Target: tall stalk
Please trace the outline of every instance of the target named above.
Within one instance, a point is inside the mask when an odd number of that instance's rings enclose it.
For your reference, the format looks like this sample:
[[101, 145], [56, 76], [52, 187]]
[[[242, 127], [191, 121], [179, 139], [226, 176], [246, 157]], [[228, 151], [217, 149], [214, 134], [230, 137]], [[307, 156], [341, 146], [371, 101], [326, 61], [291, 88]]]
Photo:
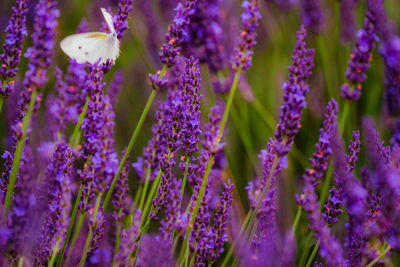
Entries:
[[[230, 91], [226, 106], [216, 139], [216, 147], [220, 143], [222, 136], [232, 105], [235, 93], [237, 89], [238, 82], [241, 74], [240, 68], [235, 74], [233, 82]], [[194, 210], [191, 217], [190, 224], [188, 225], [193, 225], [200, 207], [200, 205], [205, 193], [205, 189], [208, 182], [212, 166], [214, 162], [215, 155], [211, 155], [209, 159], [205, 174], [203, 178], [202, 182], [197, 201], [196, 202]], [[188, 241], [191, 230], [191, 227], [187, 227], [187, 231], [186, 232], [184, 241], [182, 245], [182, 249], [187, 249]]]
[[[110, 201], [118, 179], [125, 164], [125, 163], [129, 156], [138, 137], [144, 122], [146, 118], [151, 106], [157, 91], [156, 89], [153, 89], [148, 99], [144, 109], [140, 117], [137, 125], [132, 135], [127, 148], [121, 160], [119, 165], [118, 170], [112, 181], [111, 185], [106, 195], [103, 205], [105, 211], [108, 206]], [[159, 76], [159, 81], [163, 78], [165, 74], [167, 69], [167, 65], [164, 65]]]
[[8, 188], [5, 201], [4, 208], [4, 218], [7, 218], [10, 207], [18, 173], [19, 171], [20, 163], [22, 155], [25, 145], [27, 137], [28, 128], [31, 121], [32, 116], [37, 95], [37, 90], [34, 86], [31, 93], [31, 99], [29, 103], [28, 110], [25, 115], [23, 119], [22, 128], [22, 137], [18, 141], [16, 147], [11, 173], [9, 180]]

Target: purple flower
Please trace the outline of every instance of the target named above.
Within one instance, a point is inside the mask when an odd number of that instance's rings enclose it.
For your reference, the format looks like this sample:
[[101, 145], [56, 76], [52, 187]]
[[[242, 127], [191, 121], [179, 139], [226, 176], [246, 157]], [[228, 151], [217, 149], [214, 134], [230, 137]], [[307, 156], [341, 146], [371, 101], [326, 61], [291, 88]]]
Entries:
[[294, 264], [296, 257], [296, 238], [295, 233], [291, 230], [289, 230], [285, 235], [283, 242], [283, 249], [281, 259], [281, 266], [285, 267], [294, 266]]
[[360, 139], [360, 135], [359, 131], [353, 131], [352, 137], [353, 135], [353, 140], [350, 141], [350, 144], [348, 148], [349, 152], [349, 155], [346, 155], [345, 158], [347, 163], [346, 170], [348, 172], [352, 172], [354, 168], [357, 161], [358, 161], [358, 157], [357, 157], [360, 151], [360, 146], [361, 144]]
[[33, 233], [29, 233], [30, 228], [34, 223], [32, 220], [34, 213], [39, 211], [35, 210], [36, 204], [36, 198], [34, 194], [34, 172], [35, 168], [34, 164], [32, 151], [29, 145], [26, 144], [23, 155], [21, 158], [20, 168], [15, 187], [15, 193], [12, 206], [7, 221], [7, 229], [9, 233], [7, 243], [7, 250], [10, 255], [23, 255], [25, 249], [29, 244], [29, 234], [35, 234]]
[[128, 27], [128, 18], [129, 14], [133, 8], [132, 6], [133, 0], [119, 0], [118, 3], [118, 9], [117, 13], [114, 17], [113, 20], [116, 33], [119, 40], [123, 38], [123, 33]]
[[[12, 9], [12, 14], [8, 25], [5, 31], [9, 34], [7, 34], [3, 48], [4, 49], [3, 54], [0, 55], [1, 64], [0, 69], [0, 74], [3, 81], [4, 81], [15, 76], [18, 70], [18, 65], [20, 61], [21, 52], [25, 37], [27, 34], [26, 26], [25, 25], [27, 10], [27, 0], [17, 0], [14, 7]], [[12, 81], [5, 84], [5, 88], [0, 88], [0, 94], [2, 97], [6, 97], [10, 96], [13, 92], [14, 86], [14, 82]]]
[[160, 234], [162, 239], [166, 242], [172, 242], [172, 236], [179, 213], [180, 204], [181, 200], [180, 194], [181, 186], [181, 180], [174, 179], [171, 183], [172, 183], [170, 191], [167, 197], [167, 203], [166, 207], [165, 216], [161, 222], [160, 229]]
[[90, 211], [89, 214], [89, 227], [92, 231], [93, 234], [90, 243], [89, 247], [88, 256], [91, 256], [99, 247], [99, 243], [102, 238], [104, 234], [104, 227], [105, 223], [104, 212], [102, 207], [100, 207], [97, 214], [96, 218], [91, 218], [94, 216], [93, 215]]
[[220, 140], [217, 140], [220, 123], [222, 119], [222, 107], [221, 105], [217, 105], [210, 109], [209, 119], [209, 123], [206, 127], [204, 134], [205, 139], [202, 143], [202, 145], [207, 152], [208, 152], [210, 156], [214, 154], [215, 155], [223, 149], [224, 145], [224, 143], [220, 143]]
[[379, 52], [385, 64], [385, 84], [386, 90], [385, 99], [387, 103], [387, 107], [390, 115], [397, 116], [400, 112], [400, 83], [398, 78], [400, 75], [400, 37], [395, 34], [395, 28], [389, 20], [387, 16], [383, 2], [383, 0], [370, 0], [366, 2], [368, 8], [373, 13], [376, 19], [376, 30], [381, 40], [381, 44], [379, 48]]
[[302, 24], [312, 32], [312, 33], [317, 34], [321, 33], [324, 29], [325, 25], [324, 24], [324, 16], [321, 3], [321, 0], [300, 0], [302, 13]]
[[67, 85], [63, 79], [63, 74], [61, 70], [57, 66], [54, 74], [56, 81], [55, 88], [58, 96], [50, 95], [46, 100], [48, 123], [49, 131], [52, 135], [52, 140], [64, 139], [64, 132], [69, 122], [73, 121], [77, 117], [76, 107], [71, 105], [71, 99], [68, 85]]
[[46, 172], [45, 186], [49, 187], [51, 198], [47, 208], [48, 210], [44, 223], [42, 225], [39, 237], [39, 242], [35, 254], [35, 264], [40, 265], [44, 265], [52, 253], [56, 253], [62, 246], [70, 219], [69, 214], [71, 207], [72, 192], [73, 188], [72, 179], [72, 173], [74, 157], [73, 158], [72, 152], [68, 147], [66, 143], [59, 143], [53, 155], [52, 161], [49, 165]]
[[340, 25], [341, 41], [345, 43], [349, 42], [349, 41], [353, 40], [356, 30], [355, 11], [357, 4], [358, 0], [343, 0], [340, 4]]
[[212, 261], [216, 261], [224, 250], [224, 244], [227, 239], [227, 231], [228, 217], [232, 204], [233, 194], [233, 190], [234, 186], [228, 180], [228, 184], [224, 184], [224, 189], [221, 197], [216, 209], [216, 212], [214, 220], [213, 233], [214, 231], [213, 242], [214, 246], [211, 252], [211, 257]]
[[329, 197], [326, 204], [323, 206], [323, 210], [324, 210], [322, 215], [323, 219], [328, 226], [331, 226], [337, 223], [338, 219], [338, 216], [343, 213], [342, 209], [341, 209], [343, 205], [343, 189], [342, 185], [337, 177], [337, 175], [335, 175], [336, 188], [334, 185], [329, 191]]
[[321, 257], [325, 258], [326, 262], [328, 266], [339, 266], [343, 265], [343, 252], [341, 247], [337, 240], [333, 236], [330, 232], [329, 228], [325, 225], [325, 221], [322, 219], [321, 215], [320, 208], [314, 186], [309, 182], [311, 181], [307, 180], [304, 188], [303, 203], [303, 209], [307, 212], [308, 218], [310, 222], [310, 229], [313, 233], [316, 238], [320, 241], [320, 253]]
[[331, 132], [336, 129], [335, 125], [337, 110], [337, 105], [335, 101], [331, 100], [328, 105], [323, 127], [320, 131], [319, 143], [315, 146], [317, 151], [310, 160], [313, 169], [308, 169], [303, 177], [304, 181], [305, 181], [304, 192], [300, 197], [296, 197], [297, 203], [302, 206], [307, 213], [310, 224], [310, 228], [316, 238], [319, 239], [321, 248], [320, 255], [327, 260], [326, 261], [329, 266], [340, 265], [343, 263], [343, 253], [339, 243], [334, 238], [331, 234], [329, 229], [325, 223], [327, 219], [322, 217], [320, 210], [320, 206], [315, 192], [315, 188], [327, 167], [327, 162], [332, 153], [331, 146]]
[[338, 135], [337, 129], [332, 129], [331, 134], [332, 150], [334, 157], [334, 168], [339, 182], [343, 187], [343, 197], [345, 205], [349, 214], [358, 218], [359, 222], [364, 221], [366, 200], [367, 195], [366, 191], [362, 186], [357, 179], [354, 179], [352, 172], [349, 171], [350, 169], [346, 160], [344, 153], [343, 145], [342, 141]]
[[[327, 224], [331, 226], [338, 221], [337, 217], [343, 212], [341, 209], [343, 205], [343, 185], [337, 174], [335, 174], [335, 179], [336, 187], [332, 186], [331, 190], [329, 192], [330, 195], [328, 199], [328, 203], [324, 205], [324, 209], [323, 218]], [[353, 131], [353, 140], [351, 140], [348, 148], [349, 152], [349, 155], [345, 155], [346, 165], [346, 173], [352, 173], [356, 162], [357, 162], [358, 158], [357, 156], [360, 150], [360, 146], [361, 144], [359, 139], [360, 137], [359, 131]]]
[[159, 155], [163, 155], [167, 153], [166, 150], [166, 126], [165, 119], [166, 121], [166, 116], [164, 112], [164, 103], [159, 103], [158, 109], [155, 115], [155, 123], [152, 128], [153, 137], [148, 141], [148, 145], [144, 148], [143, 153], [143, 169], [147, 172], [151, 172], [151, 179], [154, 179], [159, 167]]
[[[137, 266], [143, 267], [148, 266], [159, 266], [170, 267], [175, 266], [171, 254], [171, 246], [169, 243], [165, 242], [158, 236], [148, 234], [142, 237], [142, 243], [140, 248], [138, 257]], [[157, 255], [157, 257], [154, 256]]]
[[209, 258], [210, 253], [210, 249], [213, 248], [212, 238], [213, 232], [209, 230], [210, 219], [211, 219], [210, 213], [211, 211], [209, 203], [210, 199], [210, 182], [207, 183], [205, 191], [204, 196], [200, 203], [199, 209], [190, 234], [189, 239], [189, 248], [193, 255], [194, 259], [194, 265], [199, 266]]
[[140, 211], [136, 210], [135, 210], [133, 214], [133, 216], [132, 225], [127, 228], [129, 229], [123, 229], [121, 233], [121, 239], [120, 248], [115, 258], [115, 262], [116, 266], [122, 267], [126, 265], [130, 256], [131, 256], [132, 251], [136, 251], [137, 247], [136, 239], [139, 233], [139, 227], [141, 216], [141, 215]]
[[191, 18], [184, 41], [183, 47], [185, 55], [193, 55], [200, 60], [200, 63], [206, 63], [214, 73], [223, 69], [226, 55], [227, 52], [224, 46], [225, 36], [226, 33], [223, 28], [223, 14], [222, 5], [225, 9], [226, 1], [216, 0], [205, 0], [198, 3]]
[[183, 148], [185, 151], [186, 155], [190, 156], [197, 152], [198, 148], [199, 136], [201, 134], [200, 125], [200, 103], [201, 95], [199, 94], [200, 88], [200, 73], [198, 63], [199, 62], [192, 57], [186, 60], [186, 68], [185, 72], [182, 77], [182, 81], [179, 86], [184, 87], [180, 90], [184, 90], [185, 114], [185, 124], [182, 131], [183, 136], [182, 141]]
[[[107, 95], [105, 95], [103, 99], [104, 105], [104, 112], [103, 110], [104, 121], [101, 132], [99, 132], [99, 141], [97, 149], [91, 160], [97, 177], [96, 182], [98, 192], [104, 192], [108, 189], [109, 185], [116, 173], [118, 168], [118, 161], [117, 154], [114, 147], [115, 142], [114, 137], [114, 120], [115, 114], [112, 106]], [[101, 125], [102, 124], [101, 120], [96, 122]]]
[[309, 89], [307, 82], [308, 79], [312, 74], [314, 50], [306, 48], [305, 37], [306, 39], [306, 30], [302, 25], [297, 34], [297, 42], [293, 53], [292, 62], [292, 66], [289, 67], [289, 80], [283, 84], [284, 95], [283, 96], [284, 102], [281, 108], [280, 117], [280, 121], [274, 134], [275, 139], [274, 144], [275, 153], [281, 157], [285, 156], [289, 151], [295, 136], [299, 131], [302, 111], [306, 106], [305, 96]]
[[[128, 214], [127, 207], [128, 209], [128, 199], [129, 187], [128, 182], [129, 166], [129, 162], [127, 159], [127, 161], [121, 172], [120, 178], [117, 181], [114, 193], [114, 198], [112, 202], [116, 210], [114, 214], [114, 216], [117, 222], [121, 222], [124, 217]], [[125, 153], [125, 149], [123, 153], [124, 154]]]
[[376, 220], [382, 234], [388, 241], [388, 245], [397, 250], [400, 246], [400, 230], [399, 226], [400, 218], [400, 214], [398, 211], [398, 207], [400, 203], [399, 190], [400, 186], [398, 178], [400, 174], [399, 173], [398, 163], [400, 156], [400, 151], [399, 146], [395, 143], [389, 158], [379, 138], [377, 131], [375, 130], [371, 119], [365, 119], [363, 122], [363, 127], [365, 135], [365, 143], [367, 147], [367, 152], [370, 164], [374, 172], [375, 172], [371, 179], [377, 193], [378, 197], [380, 197], [379, 209], [374, 209], [378, 211]]
[[82, 187], [82, 192], [81, 199], [79, 203], [79, 208], [82, 214], [88, 211], [91, 207], [90, 201], [94, 199], [95, 195], [94, 190], [95, 192], [95, 186], [94, 182], [95, 178], [93, 167], [89, 164], [85, 163], [83, 170], [78, 170], [77, 173], [81, 181]]
[[258, 20], [261, 18], [259, 2], [258, 0], [247, 0], [242, 3], [244, 10], [241, 16], [242, 26], [242, 30], [240, 34], [239, 42], [237, 46], [231, 59], [231, 66], [233, 70], [238, 71], [247, 71], [251, 67], [251, 63], [253, 52], [251, 49], [256, 45], [255, 37], [256, 39], [256, 29], [258, 26]]
[[[53, 53], [53, 47], [54, 43], [53, 39], [55, 35], [55, 28], [57, 25], [56, 17], [57, 18], [60, 12], [56, 8], [56, 2], [51, 0], [49, 1], [41, 0], [37, 3], [34, 25], [34, 32], [32, 36], [33, 47], [28, 48], [26, 56], [29, 57], [28, 71], [25, 74], [24, 85], [26, 89], [21, 94], [21, 96], [18, 102], [18, 113], [14, 123], [11, 127], [12, 134], [11, 147], [10, 151], [3, 154], [6, 159], [5, 166], [6, 171], [2, 175], [1, 188], [5, 196], [7, 192], [7, 188], [10, 174], [11, 174], [12, 162], [17, 143], [22, 138], [22, 123], [30, 101], [33, 88], [41, 88], [47, 82], [46, 69], [50, 66]], [[41, 99], [40, 95], [36, 97], [35, 102], [34, 111], [38, 110]], [[28, 128], [28, 140], [30, 130]]]
[[347, 233], [345, 246], [346, 248], [346, 262], [350, 262], [349, 266], [361, 266], [362, 258], [362, 251], [365, 245], [365, 241], [363, 240], [364, 232], [364, 224], [365, 220], [367, 192], [349, 170], [352, 169], [347, 166], [353, 163], [346, 163], [346, 158], [343, 153], [343, 144], [337, 132], [337, 128], [332, 131], [331, 139], [332, 137], [332, 149], [334, 156], [334, 166], [337, 177], [338, 183], [340, 183], [343, 189], [343, 198], [349, 217], [349, 222], [347, 225]]
[[87, 78], [85, 87], [90, 97], [88, 104], [87, 115], [83, 122], [82, 127], [83, 131], [83, 135], [86, 141], [83, 145], [83, 152], [86, 159], [96, 153], [98, 146], [100, 146], [102, 129], [103, 129], [105, 121], [105, 116], [104, 111], [105, 107], [104, 100], [103, 89], [105, 85], [102, 81], [103, 73], [100, 66], [98, 64], [89, 66], [89, 74]]
[[155, 219], [158, 213], [166, 204], [168, 200], [167, 196], [169, 196], [172, 185], [172, 181], [174, 181], [174, 176], [172, 172], [172, 169], [175, 164], [175, 159], [174, 161], [173, 156], [169, 156], [165, 154], [162, 157], [160, 164], [161, 169], [163, 172], [157, 194], [156, 198], [152, 201], [153, 206], [153, 210], [150, 215], [150, 218]]
[[168, 26], [168, 32], [165, 37], [167, 42], [163, 44], [161, 48], [161, 52], [159, 55], [162, 63], [168, 66], [168, 67], [172, 67], [176, 62], [176, 57], [180, 54], [181, 50], [181, 45], [183, 41], [183, 37], [185, 28], [190, 22], [191, 15], [194, 13], [194, 9], [198, 0], [184, 0], [181, 2], [179, 2], [175, 9], [176, 13], [172, 23]]
[[36, 7], [36, 13], [34, 25], [34, 31], [31, 36], [33, 44], [34, 45], [26, 50], [25, 57], [29, 58], [28, 70], [25, 75], [24, 86], [29, 89], [35, 87], [39, 89], [42, 88], [47, 81], [48, 77], [46, 70], [51, 64], [52, 58], [54, 52], [53, 48], [55, 43], [53, 39], [56, 33], [57, 19], [59, 15], [59, 11], [56, 7], [58, 2], [51, 0], [40, 0]]
[[364, 21], [364, 25], [362, 29], [358, 31], [357, 36], [357, 41], [353, 49], [350, 59], [348, 63], [348, 68], [346, 72], [346, 78], [350, 81], [351, 85], [346, 83], [342, 86], [341, 91], [341, 95], [345, 100], [355, 101], [359, 99], [361, 95], [361, 90], [362, 84], [366, 79], [366, 72], [370, 69], [371, 53], [375, 46], [375, 44], [378, 40], [376, 33], [376, 21], [377, 19], [373, 11], [368, 10]]
[[307, 169], [305, 174], [303, 178], [306, 180], [310, 180], [314, 187], [317, 187], [320, 183], [325, 171], [327, 168], [329, 159], [332, 153], [329, 135], [332, 130], [332, 128], [336, 122], [338, 109], [336, 101], [333, 99], [328, 103], [324, 121], [323, 122], [323, 128], [320, 129], [320, 133], [319, 140], [315, 147], [316, 151], [313, 156], [310, 160], [311, 166], [312, 164], [312, 169]]

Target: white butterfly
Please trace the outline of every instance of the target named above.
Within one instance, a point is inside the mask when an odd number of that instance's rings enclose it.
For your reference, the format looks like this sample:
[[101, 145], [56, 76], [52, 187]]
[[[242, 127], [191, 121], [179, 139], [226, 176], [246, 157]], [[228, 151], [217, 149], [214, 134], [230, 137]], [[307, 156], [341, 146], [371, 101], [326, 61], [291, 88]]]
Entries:
[[105, 63], [109, 58], [114, 63], [119, 55], [119, 42], [113, 23], [112, 15], [103, 8], [101, 8], [102, 13], [110, 31], [109, 34], [101, 32], [91, 32], [71, 35], [63, 39], [60, 44], [62, 50], [71, 58], [75, 60], [79, 63], [87, 63], [94, 64], [101, 58], [100, 64]]

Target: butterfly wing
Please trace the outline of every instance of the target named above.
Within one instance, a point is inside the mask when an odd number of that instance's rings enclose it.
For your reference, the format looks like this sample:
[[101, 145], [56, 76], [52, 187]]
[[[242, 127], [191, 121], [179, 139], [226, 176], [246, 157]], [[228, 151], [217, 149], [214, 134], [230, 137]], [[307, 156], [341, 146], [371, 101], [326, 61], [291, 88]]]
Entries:
[[100, 64], [104, 64], [108, 59], [112, 60], [112, 62], [116, 62], [115, 61], [119, 55], [119, 42], [117, 38], [109, 36], [108, 38], [98, 43], [92, 53], [89, 53], [87, 61], [90, 63], [91, 62], [97, 62], [101, 57]]
[[113, 22], [113, 18], [110, 13], [109, 13], [103, 8], [101, 8], [102, 13], [105, 20], [108, 26], [111, 33], [114, 33], [115, 31], [114, 25]]
[[69, 36], [62, 40], [60, 44], [61, 48], [70, 58], [75, 59], [79, 63], [83, 63], [87, 62], [93, 64], [97, 62], [102, 57], [102, 62], [107, 60], [108, 58], [101, 53], [106, 53], [110, 38], [106, 33], [98, 32], [91, 32], [87, 33], [76, 34]]
[[[111, 37], [104, 43], [102, 55], [103, 56], [102, 60], [103, 64], [108, 59], [111, 59], [113, 63], [114, 63], [119, 55], [119, 42], [117, 38], [115, 37]], [[104, 62], [103, 61], [103, 57], [104, 58]]]

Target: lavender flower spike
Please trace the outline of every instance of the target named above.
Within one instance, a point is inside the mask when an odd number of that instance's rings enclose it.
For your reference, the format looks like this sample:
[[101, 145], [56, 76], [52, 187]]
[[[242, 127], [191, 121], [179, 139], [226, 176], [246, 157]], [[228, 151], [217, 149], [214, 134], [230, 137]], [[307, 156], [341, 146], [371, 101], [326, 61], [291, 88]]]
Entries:
[[59, 15], [59, 11], [56, 7], [58, 2], [51, 0], [40, 0], [37, 5], [36, 10], [36, 14], [34, 28], [34, 32], [32, 36], [33, 47], [28, 48], [24, 56], [30, 59], [24, 82], [25, 88], [30, 88], [35, 87], [41, 89], [47, 81], [48, 77], [46, 70], [51, 64], [54, 51], [53, 49], [54, 43], [54, 37], [56, 33], [57, 20], [56, 19]]
[[284, 100], [284, 104], [281, 106], [280, 121], [274, 134], [275, 139], [274, 141], [275, 153], [281, 157], [286, 155], [290, 149], [295, 136], [299, 131], [302, 111], [306, 106], [305, 96], [309, 89], [307, 82], [312, 73], [314, 50], [306, 48], [306, 44], [305, 40], [306, 36], [306, 31], [303, 25], [297, 33], [297, 41], [292, 58], [292, 64], [289, 68], [289, 80], [283, 84], [282, 88], [285, 91], [283, 96]]
[[212, 255], [211, 257], [213, 261], [217, 260], [224, 249], [223, 247], [224, 243], [227, 239], [226, 229], [228, 222], [228, 215], [231, 208], [233, 195], [233, 185], [228, 180], [228, 184], [224, 184], [224, 190], [221, 197], [217, 207], [217, 210], [214, 221], [214, 235], [213, 242], [214, 246], [211, 251]]
[[117, 35], [117, 39], [121, 40], [123, 36], [123, 32], [128, 28], [128, 17], [130, 12], [133, 8], [132, 6], [133, 0], [119, 0], [118, 3], [118, 8], [117, 15], [115, 15], [113, 19], [114, 23], [114, 25]]
[[242, 6], [245, 9], [241, 16], [242, 24], [242, 29], [238, 46], [235, 48], [234, 53], [231, 59], [231, 66], [233, 70], [237, 71], [241, 70], [246, 71], [251, 67], [251, 63], [253, 52], [251, 49], [255, 46], [256, 42], [255, 40], [256, 36], [256, 29], [258, 25], [258, 20], [261, 18], [259, 2], [258, 0], [250, 0], [246, 1], [243, 1]]
[[343, 253], [339, 243], [334, 238], [330, 233], [329, 229], [325, 224], [320, 211], [320, 206], [315, 192], [315, 188], [327, 167], [327, 163], [332, 152], [330, 145], [330, 134], [333, 129], [337, 129], [334, 126], [336, 120], [337, 108], [337, 104], [333, 99], [328, 103], [327, 112], [324, 122], [324, 127], [321, 129], [320, 134], [319, 142], [316, 146], [316, 152], [310, 160], [313, 169], [307, 169], [306, 173], [303, 177], [305, 182], [304, 192], [300, 197], [296, 197], [297, 203], [302, 206], [307, 213], [310, 223], [310, 228], [313, 232], [315, 237], [319, 239], [321, 247], [321, 256], [326, 259], [328, 266], [340, 266], [343, 262]]
[[72, 188], [73, 190], [72, 179], [72, 166], [74, 159], [71, 151], [66, 143], [61, 143], [56, 147], [51, 164], [48, 167], [46, 173], [46, 183], [50, 184], [50, 195], [52, 198], [48, 206], [49, 210], [46, 216], [45, 222], [42, 226], [36, 253], [35, 254], [35, 263], [38, 265], [44, 265], [51, 253], [57, 253], [57, 250], [62, 247], [65, 235], [68, 225], [70, 219], [69, 214], [71, 208]]
[[315, 147], [316, 151], [310, 161], [313, 169], [307, 169], [305, 174], [304, 179], [309, 179], [314, 186], [314, 187], [318, 186], [325, 170], [326, 170], [330, 156], [332, 153], [330, 145], [330, 140], [329, 135], [331, 130], [337, 119], [338, 106], [336, 102], [333, 98], [328, 104], [323, 124], [323, 128], [320, 131], [319, 141]]
[[172, 67], [176, 62], [176, 57], [180, 54], [181, 50], [181, 46], [180, 46], [183, 41], [183, 37], [186, 26], [190, 24], [190, 17], [194, 12], [194, 8], [196, 4], [197, 0], [182, 0], [185, 2], [179, 2], [175, 10], [176, 14], [173, 20], [173, 23], [169, 25], [168, 30], [166, 37], [166, 43], [163, 44], [161, 48], [161, 52], [159, 55], [162, 63], [168, 66], [168, 67]]
[[5, 42], [3, 46], [4, 51], [0, 56], [1, 63], [0, 70], [0, 75], [3, 81], [2, 85], [0, 83], [0, 86], [5, 86], [6, 88], [0, 87], [0, 95], [4, 98], [9, 96], [12, 94], [14, 87], [14, 81], [7, 84], [6, 80], [15, 76], [18, 70], [18, 66], [20, 59], [23, 43], [27, 32], [25, 24], [27, 11], [27, 0], [17, 0], [15, 5], [12, 9], [12, 15], [10, 19], [9, 24], [5, 30], [8, 33]]
[[347, 79], [352, 83], [350, 85], [346, 83], [342, 86], [341, 91], [341, 95], [345, 100], [355, 101], [359, 99], [361, 95], [361, 85], [366, 79], [366, 72], [370, 69], [371, 53], [375, 46], [375, 43], [379, 40], [375, 32], [376, 30], [376, 20], [374, 12], [370, 10], [368, 10], [364, 21], [364, 25], [362, 29], [358, 31], [357, 36], [357, 41], [352, 53], [350, 59], [348, 63], [348, 68], [346, 74]]
[[318, 34], [322, 32], [324, 28], [324, 16], [321, 4], [322, 0], [300, 0], [301, 1], [302, 15], [302, 24], [309, 29], [313, 33]]

